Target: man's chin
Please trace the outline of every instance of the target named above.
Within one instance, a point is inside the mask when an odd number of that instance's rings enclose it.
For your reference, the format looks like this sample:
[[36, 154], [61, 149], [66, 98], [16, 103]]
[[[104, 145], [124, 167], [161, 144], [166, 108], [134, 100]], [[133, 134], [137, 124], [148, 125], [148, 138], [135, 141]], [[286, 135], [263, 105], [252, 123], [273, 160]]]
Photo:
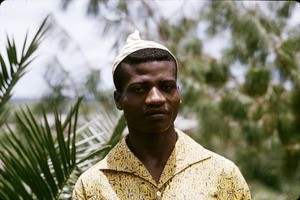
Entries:
[[172, 129], [174, 129], [174, 125], [172, 124], [167, 125], [165, 124], [151, 124], [151, 126], [146, 126], [139, 128], [140, 132], [143, 132], [149, 134], [161, 134], [167, 132]]

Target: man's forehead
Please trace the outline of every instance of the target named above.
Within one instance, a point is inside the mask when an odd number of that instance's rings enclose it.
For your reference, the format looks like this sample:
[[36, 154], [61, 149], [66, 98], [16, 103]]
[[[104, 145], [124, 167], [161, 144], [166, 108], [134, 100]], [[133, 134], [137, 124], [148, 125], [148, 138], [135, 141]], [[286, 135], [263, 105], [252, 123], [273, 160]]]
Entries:
[[[138, 63], [136, 64], [122, 63], [123, 72], [145, 72], [145, 73], [148, 72], [154, 71], [160, 73], [170, 71], [176, 71], [176, 67], [174, 63], [171, 61], [148, 61], [146, 62]], [[157, 71], [158, 70], [160, 71]]]

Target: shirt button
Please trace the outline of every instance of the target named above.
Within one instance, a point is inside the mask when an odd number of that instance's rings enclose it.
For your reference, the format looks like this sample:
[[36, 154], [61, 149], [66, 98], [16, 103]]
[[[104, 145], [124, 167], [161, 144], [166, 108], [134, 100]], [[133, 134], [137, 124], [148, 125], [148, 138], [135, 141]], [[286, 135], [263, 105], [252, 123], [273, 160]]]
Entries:
[[162, 193], [159, 191], [157, 191], [156, 194], [158, 197], [161, 197]]

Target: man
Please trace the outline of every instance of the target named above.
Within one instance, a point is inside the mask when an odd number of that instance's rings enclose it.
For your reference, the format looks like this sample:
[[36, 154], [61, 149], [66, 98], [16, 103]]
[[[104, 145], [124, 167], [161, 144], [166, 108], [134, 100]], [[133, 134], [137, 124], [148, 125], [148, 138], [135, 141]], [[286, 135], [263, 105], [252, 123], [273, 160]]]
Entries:
[[73, 194], [73, 199], [177, 199], [250, 199], [250, 194], [247, 184], [237, 167], [230, 161], [216, 154], [205, 149], [181, 131], [174, 128], [174, 121], [177, 115], [180, 102], [180, 96], [177, 85], [177, 62], [175, 57], [166, 47], [151, 41], [141, 40], [137, 31], [128, 37], [126, 44], [117, 57], [113, 65], [113, 76], [116, 89], [114, 95], [116, 106], [119, 110], [123, 110], [127, 122], [129, 133], [109, 153], [104, 159], [81, 175], [75, 187]]

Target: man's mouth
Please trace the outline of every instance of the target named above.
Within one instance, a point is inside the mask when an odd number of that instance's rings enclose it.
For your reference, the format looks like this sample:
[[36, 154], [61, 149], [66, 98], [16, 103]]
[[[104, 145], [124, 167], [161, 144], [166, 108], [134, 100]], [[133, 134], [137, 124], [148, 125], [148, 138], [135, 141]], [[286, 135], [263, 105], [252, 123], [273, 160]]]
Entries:
[[144, 116], [158, 116], [162, 115], [161, 116], [169, 114], [168, 110], [164, 109], [148, 109], [150, 110], [146, 110], [144, 113]]

